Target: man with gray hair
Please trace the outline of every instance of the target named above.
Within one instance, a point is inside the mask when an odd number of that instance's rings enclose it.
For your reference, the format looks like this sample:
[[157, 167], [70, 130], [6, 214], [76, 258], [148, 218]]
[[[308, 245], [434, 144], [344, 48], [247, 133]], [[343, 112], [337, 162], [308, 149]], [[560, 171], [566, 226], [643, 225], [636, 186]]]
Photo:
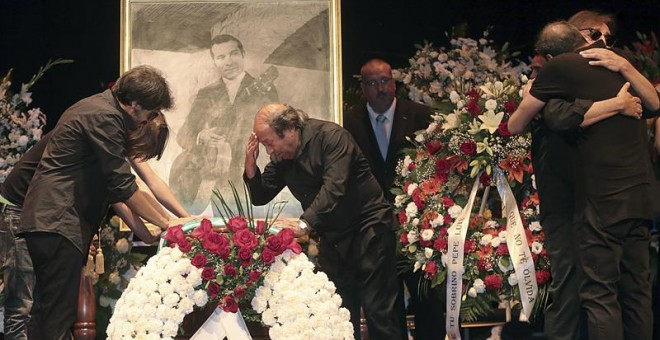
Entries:
[[[397, 283], [394, 257], [396, 244], [392, 210], [361, 151], [348, 131], [334, 123], [310, 118], [305, 113], [286, 104], [275, 103], [266, 105], [258, 111], [254, 120], [254, 129], [247, 143], [244, 178], [249, 187], [252, 203], [256, 205], [266, 205], [286, 186], [300, 202], [304, 211], [299, 222], [281, 222], [284, 226], [293, 228], [297, 237], [305, 235], [312, 229], [320, 235], [319, 265], [335, 284], [343, 304], [350, 312], [356, 339], [360, 339], [360, 306], [365, 311], [370, 339], [400, 339], [401, 335], [395, 305], [397, 293]], [[260, 143], [264, 145], [271, 159], [261, 173], [256, 164]]]
[[[539, 36], [537, 47], [540, 53], [554, 56], [540, 71], [538, 76], [509, 121], [509, 131], [519, 133], [543, 107], [543, 119], [548, 126], [573, 128], [578, 137], [570, 140], [570, 152], [576, 154], [569, 164], [548, 164], [560, 168], [570, 167], [573, 175], [571, 187], [574, 191], [573, 207], [575, 224], [567, 223], [551, 227], [545, 223], [548, 251], [552, 260], [579, 257], [574, 266], [584, 274], [579, 290], [580, 299], [587, 315], [588, 330], [590, 339], [651, 339], [651, 294], [649, 276], [650, 178], [648, 158], [645, 152], [646, 142], [645, 124], [642, 119], [642, 103], [646, 114], [656, 114], [660, 104], [651, 84], [642, 77], [626, 72], [617, 73], [608, 68], [591, 66], [599, 65], [577, 53], [571, 53], [578, 42], [578, 52], [596, 47], [604, 50], [605, 44], [600, 41], [587, 43], [578, 29], [565, 22], [555, 22], [546, 26]], [[571, 101], [577, 98], [595, 101], [583, 116], [578, 112], [567, 112], [571, 108], [545, 105], [552, 99]], [[555, 264], [553, 261], [553, 279], [565, 284], [578, 274], [561, 268], [561, 276], [555, 277]], [[548, 189], [538, 186], [542, 212], [547, 201]], [[575, 246], [568, 236], [575, 232], [578, 237]], [[640, 98], [628, 94], [629, 85]], [[543, 168], [535, 163], [535, 170]]]

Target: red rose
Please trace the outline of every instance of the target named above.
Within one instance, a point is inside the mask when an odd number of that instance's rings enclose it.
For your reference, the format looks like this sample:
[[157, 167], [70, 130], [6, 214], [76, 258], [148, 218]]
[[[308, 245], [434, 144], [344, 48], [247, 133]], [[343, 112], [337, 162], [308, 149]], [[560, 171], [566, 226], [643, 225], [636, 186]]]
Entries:
[[261, 277], [261, 272], [255, 270], [251, 270], [249, 274], [249, 278], [250, 280], [255, 282], [259, 280]]
[[284, 251], [283, 245], [283, 241], [281, 237], [279, 237], [279, 233], [278, 235], [272, 235], [268, 237], [266, 241], [267, 243], [267, 249], [269, 249], [273, 252], [277, 254], [279, 254]]
[[451, 225], [453, 223], [453, 219], [449, 214], [445, 214], [443, 219], [444, 225]]
[[217, 254], [220, 248], [229, 245], [229, 240], [225, 236], [215, 232], [211, 232], [206, 235], [202, 241], [202, 246], [206, 249], [213, 253]]
[[447, 239], [439, 237], [439, 238], [436, 239], [433, 244], [433, 249], [435, 249], [437, 251], [446, 252], [448, 244]]
[[469, 156], [474, 155], [476, 152], [476, 144], [472, 141], [464, 141], [460, 146], [460, 151]]
[[420, 211], [424, 210], [426, 206], [424, 202], [422, 202], [422, 200], [419, 194], [422, 192], [418, 190], [420, 189], [416, 189], [415, 192], [412, 197], [413, 201], [417, 207]]
[[408, 245], [408, 237], [407, 239], [408, 233], [404, 232], [400, 234], [400, 243], [404, 246]]
[[516, 103], [511, 101], [508, 101], [504, 103], [504, 112], [510, 114], [514, 112], [517, 108], [517, 104]]
[[212, 298], [216, 298], [221, 289], [221, 287], [217, 282], [213, 281], [212, 283], [211, 281], [207, 289], [207, 291], [208, 295]]
[[436, 172], [439, 174], [443, 175], [448, 173], [450, 169], [450, 165], [448, 161], [445, 159], [441, 159], [436, 161]]
[[215, 253], [219, 255], [223, 260], [227, 260], [231, 252], [229, 245], [219, 248]]
[[241, 299], [246, 293], [246, 289], [239, 285], [234, 288], [234, 295], [235, 295], [237, 299]]
[[505, 243], [501, 243], [497, 248], [497, 255], [501, 256], [505, 256], [509, 255], [508, 245]]
[[481, 114], [482, 110], [478, 103], [478, 100], [474, 99], [473, 99], [465, 107], [468, 112], [474, 117], [475, 117]]
[[455, 204], [452, 198], [451, 198], [447, 196], [443, 196], [442, 199], [442, 203], [445, 208], [447, 208], [451, 207]]
[[433, 261], [429, 261], [426, 265], [424, 271], [426, 273], [426, 277], [430, 279], [434, 278], [437, 273], [437, 266], [435, 262]]
[[231, 264], [225, 264], [224, 269], [224, 274], [227, 276], [235, 276], [237, 273], [236, 268]]
[[262, 235], [264, 233], [266, 226], [267, 226], [265, 221], [257, 221], [256, 228], [256, 232], [258, 235]]
[[225, 296], [221, 302], [220, 303], [221, 306], [224, 312], [236, 313], [238, 310], [238, 305], [234, 298], [231, 296]]
[[191, 261], [191, 264], [196, 267], [199, 268], [200, 268], [204, 267], [207, 262], [206, 256], [202, 253], [197, 253], [193, 258]]
[[265, 264], [272, 264], [276, 255], [270, 248], [264, 248], [263, 253], [262, 251], [261, 257]]
[[215, 273], [213, 268], [211, 267], [204, 267], [202, 272], [201, 276], [203, 280], [209, 281], [215, 278]]
[[211, 221], [207, 219], [202, 219], [201, 223], [200, 221], [200, 226], [194, 229], [191, 234], [192, 237], [202, 240], [203, 239], [210, 233], [213, 232]]
[[295, 238], [293, 229], [288, 228], [284, 228], [278, 232], [277, 236], [281, 238], [282, 239], [282, 243], [285, 247], [289, 245]]
[[257, 246], [258, 242], [256, 236], [248, 229], [241, 229], [234, 233], [232, 238], [234, 245], [239, 246], [237, 247], [244, 248], [253, 249]]
[[544, 284], [550, 280], [551, 278], [551, 273], [547, 270], [541, 270], [536, 272], [536, 278], [538, 285], [540, 285]]
[[182, 229], [182, 225], [171, 227], [167, 229], [165, 235], [162, 237], [166, 240], [171, 243], [179, 243], [179, 241], [185, 240], [185, 235]]
[[253, 256], [252, 250], [248, 248], [240, 248], [239, 252], [238, 253], [238, 258], [242, 261], [247, 261], [249, 262], [252, 258], [252, 254]]
[[504, 137], [510, 137], [512, 134], [509, 132], [508, 127], [508, 122], [504, 121], [499, 124], [498, 129], [499, 134]]
[[448, 234], [448, 228], [446, 227], [441, 227], [439, 230], [439, 235], [443, 237], [446, 237]]
[[179, 241], [177, 244], [179, 248], [179, 250], [183, 252], [183, 253], [187, 253], [192, 249], [192, 245], [190, 241], [184, 239], [184, 240]]
[[436, 140], [431, 140], [425, 144], [427, 151], [428, 149], [429, 154], [433, 155], [437, 152], [441, 150], [443, 146], [441, 142]]
[[415, 163], [411, 162], [408, 166], [408, 171], [413, 171], [416, 167]]
[[227, 226], [229, 230], [235, 233], [239, 230], [248, 228], [248, 223], [246, 219], [242, 217], [238, 216], [237, 217], [233, 217], [227, 221]]
[[486, 276], [484, 281], [485, 283], [486, 289], [491, 290], [497, 290], [501, 289], [502, 285], [502, 279], [499, 275], [493, 274]]

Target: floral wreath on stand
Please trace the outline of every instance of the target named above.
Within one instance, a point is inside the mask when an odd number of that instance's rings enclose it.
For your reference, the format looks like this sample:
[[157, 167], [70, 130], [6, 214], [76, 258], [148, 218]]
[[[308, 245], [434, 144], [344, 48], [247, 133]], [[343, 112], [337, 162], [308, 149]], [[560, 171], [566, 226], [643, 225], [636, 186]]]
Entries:
[[254, 220], [249, 202], [245, 210], [233, 184], [232, 189], [238, 212], [234, 213], [219, 193], [215, 192], [221, 206], [216, 206], [222, 213], [220, 218], [207, 219], [168, 229], [164, 238], [169, 244], [147, 262], [130, 283], [117, 304], [108, 329], [109, 339], [137, 338], [171, 338], [175, 336], [185, 315], [191, 313], [194, 308], [213, 304], [226, 313], [235, 313], [252, 309], [263, 314], [260, 321], [271, 328], [269, 332], [272, 339], [290, 339], [299, 338], [302, 323], [319, 334], [329, 335], [324, 339], [352, 339], [353, 330], [348, 311], [340, 307], [341, 300], [325, 274], [314, 272], [314, 266], [302, 252], [291, 229], [280, 229], [273, 225], [283, 205], [268, 212], [265, 220]]
[[[421, 288], [446, 288], [453, 281], [454, 296], [447, 294], [448, 307], [451, 300], [460, 304], [460, 321], [475, 321], [480, 317], [491, 314], [500, 302], [506, 302], [513, 308], [521, 309], [529, 282], [519, 285], [520, 277], [514, 265], [519, 256], [531, 257], [527, 267], [519, 271], [534, 269], [534, 280], [538, 288], [533, 304], [525, 314], [529, 317], [545, 304], [550, 275], [547, 251], [543, 248], [544, 234], [538, 219], [538, 200], [534, 186], [529, 149], [531, 142], [529, 135], [512, 136], [507, 129], [508, 116], [515, 110], [520, 99], [520, 89], [516, 83], [489, 80], [483, 85], [465, 92], [450, 91], [449, 97], [454, 109], [448, 113], [436, 113], [427, 129], [416, 134], [413, 143], [416, 148], [410, 151], [396, 168], [398, 173], [395, 206], [401, 227], [399, 231], [399, 249], [407, 258], [415, 271], [420, 270], [424, 272]], [[488, 199], [491, 186], [497, 188], [504, 205], [510, 207], [503, 216], [496, 213], [489, 205], [495, 202]], [[475, 204], [477, 188], [485, 187], [481, 204]], [[510, 187], [516, 188], [517, 196], [522, 198], [519, 209], [515, 209], [516, 200]], [[512, 243], [522, 240], [523, 235], [526, 243], [516, 249], [514, 259]], [[451, 266], [459, 257], [462, 268], [452, 272]], [[513, 227], [516, 215], [520, 225], [515, 237]], [[453, 238], [457, 231], [464, 237]], [[524, 279], [532, 281], [528, 274]]]

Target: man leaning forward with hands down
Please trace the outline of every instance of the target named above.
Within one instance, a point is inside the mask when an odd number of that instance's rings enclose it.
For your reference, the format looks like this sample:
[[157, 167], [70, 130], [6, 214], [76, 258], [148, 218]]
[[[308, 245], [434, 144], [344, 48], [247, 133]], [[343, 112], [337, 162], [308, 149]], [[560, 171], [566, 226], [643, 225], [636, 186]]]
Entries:
[[[320, 236], [319, 264], [336, 286], [345, 307], [350, 311], [356, 339], [360, 339], [359, 327], [360, 307], [364, 310], [367, 321], [370, 339], [401, 339], [395, 307], [397, 285], [394, 259], [396, 242], [392, 209], [384, 197], [381, 188], [371, 172], [367, 161], [349, 133], [341, 127], [331, 122], [308, 118], [307, 114], [286, 104], [274, 103], [263, 107], [256, 114], [253, 133], [249, 138], [246, 151], [244, 179], [248, 186], [253, 204], [258, 205], [267, 204], [286, 186], [300, 202], [304, 211], [298, 223], [287, 223], [299, 238], [313, 228]], [[263, 144], [271, 159], [262, 172], [255, 163], [259, 152], [259, 143]]]

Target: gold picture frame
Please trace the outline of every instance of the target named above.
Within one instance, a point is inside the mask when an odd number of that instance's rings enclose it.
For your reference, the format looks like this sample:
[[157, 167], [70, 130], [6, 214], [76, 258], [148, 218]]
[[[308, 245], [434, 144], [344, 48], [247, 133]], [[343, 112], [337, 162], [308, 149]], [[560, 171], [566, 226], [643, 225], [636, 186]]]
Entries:
[[[155, 172], [168, 183], [184, 206], [193, 214], [213, 215], [212, 189], [217, 189], [226, 197], [232, 197], [227, 180], [234, 182], [241, 192], [242, 159], [251, 128], [251, 121], [258, 108], [265, 102], [255, 94], [268, 94], [269, 101], [285, 102], [308, 113], [312, 117], [341, 123], [341, 81], [340, 0], [239, 0], [229, 1], [207, 0], [122, 0], [121, 12], [121, 72], [145, 63], [161, 70], [168, 81], [175, 97], [175, 108], [165, 113], [170, 129], [170, 139], [161, 160], [149, 162]], [[231, 88], [212, 54], [212, 38], [228, 34], [241, 44], [243, 79], [232, 102], [230, 98], [226, 89], [223, 97], [210, 89]], [[282, 217], [298, 217], [303, 211], [288, 190], [284, 190], [275, 200], [288, 202]], [[220, 146], [202, 147], [201, 131], [212, 131], [223, 138]], [[241, 96], [246, 93], [252, 95], [251, 106], [239, 106]], [[268, 157], [262, 147], [258, 163], [261, 168], [268, 162]], [[208, 91], [213, 92], [208, 97], [206, 106], [198, 105]], [[265, 210], [255, 209], [255, 217], [263, 217]], [[252, 85], [243, 87], [248, 77], [254, 80]]]

